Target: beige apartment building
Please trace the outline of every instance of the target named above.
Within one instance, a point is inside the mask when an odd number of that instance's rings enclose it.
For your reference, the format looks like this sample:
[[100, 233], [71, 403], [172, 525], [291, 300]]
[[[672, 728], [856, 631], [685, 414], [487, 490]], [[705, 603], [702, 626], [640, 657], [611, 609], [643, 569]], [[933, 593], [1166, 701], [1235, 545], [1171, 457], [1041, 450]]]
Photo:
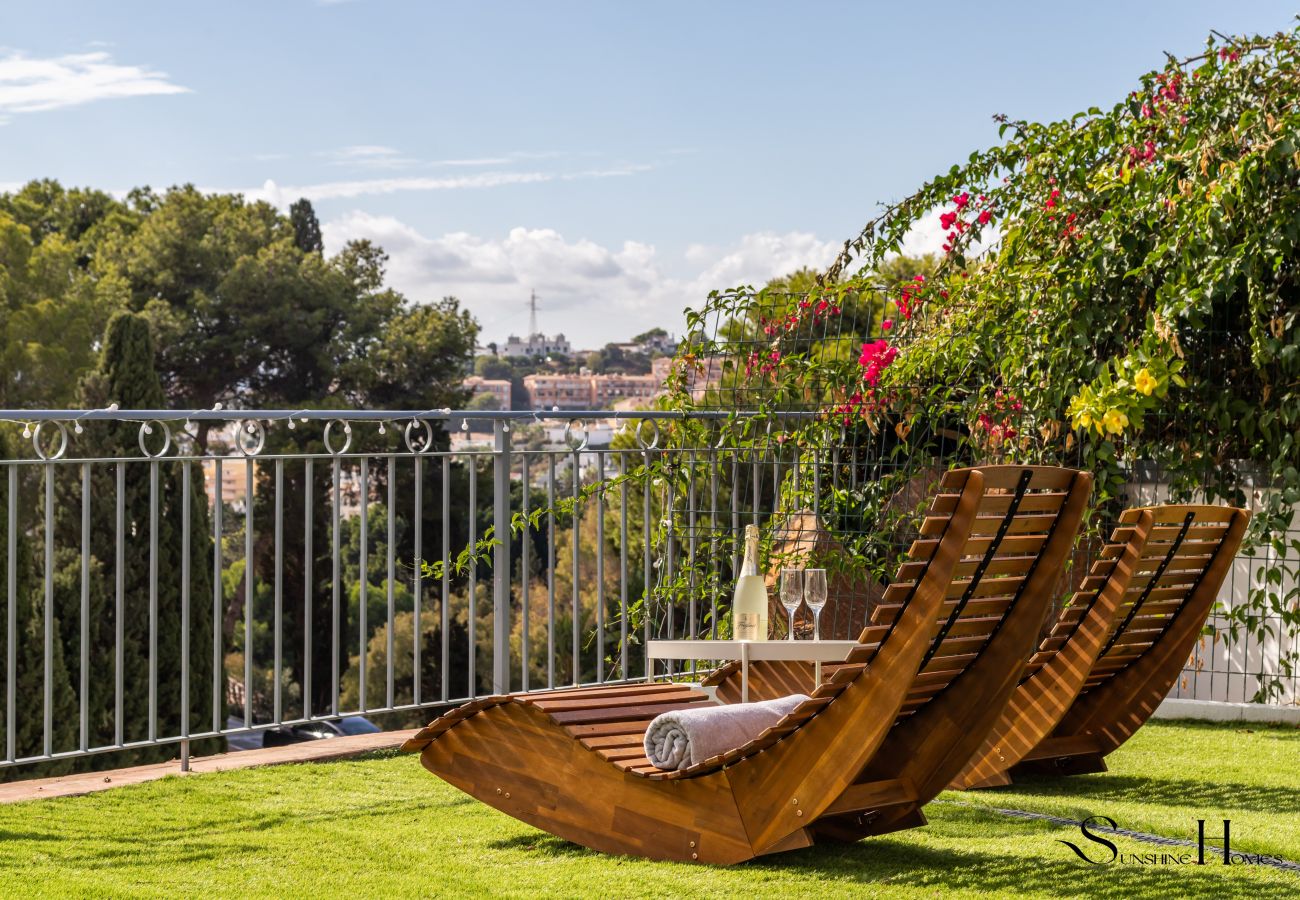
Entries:
[[661, 380], [652, 375], [620, 375], [616, 374], [598, 375], [585, 374], [569, 375], [534, 375], [524, 377], [530, 406], [535, 409], [548, 409], [557, 408], [567, 410], [598, 409], [605, 408], [620, 400], [632, 399], [639, 400], [652, 398], [661, 388]]
[[591, 376], [592, 386], [592, 397], [595, 408], [604, 408], [620, 400], [629, 399], [649, 399], [660, 391], [661, 382], [652, 375], [633, 375], [609, 374]]
[[471, 391], [474, 399], [484, 395], [493, 396], [497, 401], [498, 409], [507, 410], [512, 409], [512, 385], [509, 380], [499, 379], [486, 379], [479, 376], [470, 376], [463, 381], [462, 386]]
[[580, 410], [592, 408], [593, 398], [592, 375], [545, 375], [533, 374], [524, 377], [524, 383], [532, 409], [545, 409]]

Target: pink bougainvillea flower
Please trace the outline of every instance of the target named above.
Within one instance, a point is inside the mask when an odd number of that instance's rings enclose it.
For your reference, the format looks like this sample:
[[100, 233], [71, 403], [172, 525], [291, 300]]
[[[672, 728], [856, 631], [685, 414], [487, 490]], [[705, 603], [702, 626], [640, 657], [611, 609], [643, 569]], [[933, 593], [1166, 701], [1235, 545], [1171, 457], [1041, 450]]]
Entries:
[[991, 213], [988, 209], [984, 209], [979, 213], [978, 220], [979, 224], [983, 225], [987, 225], [991, 219]]
[[863, 377], [865, 382], [873, 388], [877, 385], [884, 369], [888, 367], [896, 358], [898, 351], [886, 341], [882, 339], [876, 341], [863, 344], [859, 363], [864, 369]]
[[969, 192], [962, 192], [952, 198], [958, 209], [959, 210], [964, 209], [969, 203]]
[[945, 230], [952, 228], [954, 223], [957, 219], [957, 212], [947, 212], [940, 215], [940, 219], [941, 227]]
[[882, 322], [882, 330], [889, 331], [893, 326], [893, 319], [884, 319]]

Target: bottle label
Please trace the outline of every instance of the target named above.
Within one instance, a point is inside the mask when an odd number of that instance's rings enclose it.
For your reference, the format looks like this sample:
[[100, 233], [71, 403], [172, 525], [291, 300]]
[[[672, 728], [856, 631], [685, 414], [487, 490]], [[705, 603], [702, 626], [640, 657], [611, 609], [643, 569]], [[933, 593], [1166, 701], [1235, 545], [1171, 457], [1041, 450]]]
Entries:
[[736, 618], [734, 631], [737, 640], [759, 640], [760, 621], [761, 617], [759, 613], [746, 613], [742, 612], [736, 614]]

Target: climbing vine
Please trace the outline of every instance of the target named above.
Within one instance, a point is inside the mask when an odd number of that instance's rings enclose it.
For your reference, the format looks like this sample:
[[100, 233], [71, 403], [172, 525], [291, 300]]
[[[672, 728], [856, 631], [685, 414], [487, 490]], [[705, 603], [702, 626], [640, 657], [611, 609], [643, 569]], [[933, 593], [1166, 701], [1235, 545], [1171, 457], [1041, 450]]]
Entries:
[[[808, 292], [786, 293], [748, 288], [717, 292], [690, 315], [691, 341], [679, 358], [675, 400], [682, 409], [720, 402], [775, 414], [797, 408], [817, 411], [816, 423], [793, 426], [792, 441], [832, 423], [847, 437], [887, 433], [904, 444], [920, 433], [957, 432], [975, 457], [1079, 464], [1098, 473], [1098, 505], [1115, 506], [1138, 463], [1154, 464], [1171, 497], [1227, 502], [1255, 508], [1246, 552], [1265, 558], [1245, 600], [1224, 609], [1230, 640], [1265, 638], [1274, 627], [1300, 628], [1300, 542], [1289, 532], [1300, 497], [1300, 67], [1300, 29], [1268, 36], [1209, 38], [1203, 51], [1145, 74], [1120, 102], [1045, 124], [996, 116], [999, 144], [973, 154], [870, 221]], [[893, 284], [884, 273], [907, 235], [929, 228], [943, 234], [943, 252], [930, 270]], [[711, 394], [696, 389], [702, 370], [725, 359]], [[1266, 678], [1257, 700], [1279, 691], [1280, 680]], [[1295, 673], [1296, 655], [1282, 653], [1283, 677]]]

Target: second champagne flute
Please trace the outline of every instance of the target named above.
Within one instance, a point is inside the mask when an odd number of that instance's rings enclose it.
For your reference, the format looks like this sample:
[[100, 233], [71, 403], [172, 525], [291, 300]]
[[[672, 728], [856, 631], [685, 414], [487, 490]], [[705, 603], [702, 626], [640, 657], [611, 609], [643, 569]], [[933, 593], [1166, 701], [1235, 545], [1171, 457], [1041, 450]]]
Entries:
[[814, 614], [814, 640], [820, 640], [820, 614], [827, 600], [826, 569], [807, 569], [804, 573], [804, 597], [805, 601]]

